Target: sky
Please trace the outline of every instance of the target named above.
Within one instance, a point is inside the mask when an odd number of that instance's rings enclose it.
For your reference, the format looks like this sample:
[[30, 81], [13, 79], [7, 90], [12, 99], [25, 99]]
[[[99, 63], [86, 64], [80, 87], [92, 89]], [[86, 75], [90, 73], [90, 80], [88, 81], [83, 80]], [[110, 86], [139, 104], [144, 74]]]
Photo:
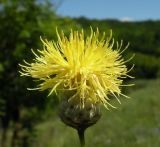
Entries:
[[62, 0], [62, 2], [59, 6], [57, 10], [57, 13], [62, 16], [79, 17], [83, 16], [92, 19], [117, 19], [123, 21], [141, 21], [150, 19], [151, 20], [160, 20], [160, 0]]

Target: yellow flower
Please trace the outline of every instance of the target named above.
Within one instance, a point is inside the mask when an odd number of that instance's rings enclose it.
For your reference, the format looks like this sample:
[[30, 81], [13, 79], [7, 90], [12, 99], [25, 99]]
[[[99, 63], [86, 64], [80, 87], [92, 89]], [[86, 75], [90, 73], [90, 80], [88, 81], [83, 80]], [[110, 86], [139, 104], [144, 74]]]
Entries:
[[70, 34], [68, 38], [62, 32], [60, 36], [57, 30], [58, 42], [53, 41], [41, 40], [44, 46], [42, 50], [38, 50], [38, 53], [36, 53], [32, 50], [35, 56], [34, 62], [30, 64], [30, 63], [25, 62], [25, 65], [21, 65], [21, 70], [20, 72], [22, 76], [31, 76], [32, 78], [39, 79], [41, 82], [37, 89], [42, 91], [47, 89], [51, 89], [50, 94], [57, 90], [62, 91], [74, 91], [74, 93], [69, 100], [74, 99], [83, 107], [86, 101], [89, 101], [94, 104], [97, 103], [102, 103], [105, 107], [112, 106], [109, 102], [109, 95], [115, 96], [120, 103], [118, 96], [121, 95], [126, 96], [121, 93], [122, 79], [128, 76], [127, 73], [128, 72], [124, 61], [121, 56], [121, 53], [129, 46], [127, 45], [121, 52], [122, 42], [116, 45], [114, 50], [114, 39], [112, 39], [112, 30], [109, 37], [105, 39], [105, 32], [100, 39], [98, 28], [95, 33], [91, 28], [91, 35], [85, 37], [83, 30], [80, 32], [71, 30]]

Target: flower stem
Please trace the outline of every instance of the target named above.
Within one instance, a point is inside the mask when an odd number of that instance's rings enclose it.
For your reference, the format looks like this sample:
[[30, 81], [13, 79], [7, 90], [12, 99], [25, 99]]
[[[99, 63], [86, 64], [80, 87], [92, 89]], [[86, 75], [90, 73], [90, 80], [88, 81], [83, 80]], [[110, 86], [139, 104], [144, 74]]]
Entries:
[[78, 129], [77, 129], [80, 142], [81, 146], [81, 147], [85, 147], [85, 141], [84, 134], [85, 128], [80, 128]]

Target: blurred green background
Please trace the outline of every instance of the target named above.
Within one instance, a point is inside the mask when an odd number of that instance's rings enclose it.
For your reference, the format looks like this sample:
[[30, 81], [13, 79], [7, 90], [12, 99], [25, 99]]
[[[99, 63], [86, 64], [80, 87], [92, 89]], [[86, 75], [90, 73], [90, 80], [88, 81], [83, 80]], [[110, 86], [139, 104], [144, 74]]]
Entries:
[[106, 31], [107, 35], [112, 28], [114, 40], [121, 41], [122, 38], [125, 46], [129, 41], [131, 46], [122, 54], [126, 60], [131, 57], [134, 52], [135, 56], [126, 66], [130, 67], [135, 64], [134, 69], [129, 73], [136, 78], [132, 81], [127, 78], [126, 83], [135, 83], [135, 86], [123, 89], [124, 93], [132, 97], [131, 99], [120, 98], [122, 101], [122, 106], [112, 99], [112, 103], [119, 108], [110, 111], [102, 109], [103, 114], [101, 120], [95, 125], [86, 131], [86, 147], [118, 147], [160, 147], [160, 21], [154, 21], [124, 22], [113, 20], [103, 19], [105, 20], [88, 19], [84, 17], [76, 18], [63, 17], [56, 14], [56, 0], [55, 5], [49, 1], [26, 0], [1, 0], [0, 3], [0, 147], [79, 147], [79, 141], [75, 130], [63, 124], [58, 117], [57, 113], [58, 105], [58, 100], [55, 95], [47, 97], [48, 92], [26, 91], [27, 87], [36, 87], [35, 83], [29, 78], [20, 76], [18, 72], [20, 68], [18, 64], [23, 62], [23, 58], [29, 62], [33, 57], [30, 49], [41, 49], [42, 45], [40, 41], [40, 37], [50, 39], [57, 39], [56, 36], [55, 28], [62, 29], [67, 35], [72, 27], [72, 29], [80, 30], [82, 27], [87, 35], [90, 31], [90, 25], [94, 29], [99, 28], [100, 32]]

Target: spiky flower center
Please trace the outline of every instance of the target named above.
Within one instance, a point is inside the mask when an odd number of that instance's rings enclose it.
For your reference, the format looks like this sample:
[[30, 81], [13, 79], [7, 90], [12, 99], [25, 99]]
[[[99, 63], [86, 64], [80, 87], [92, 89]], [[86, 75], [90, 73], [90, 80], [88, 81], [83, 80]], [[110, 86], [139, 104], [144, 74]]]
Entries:
[[[54, 91], [58, 90], [62, 92], [67, 91], [74, 91], [68, 100], [76, 100], [83, 108], [85, 101], [89, 101], [92, 103], [103, 103], [107, 108], [110, 104], [108, 95], [111, 94], [115, 96], [118, 100], [117, 96], [121, 94], [120, 86], [122, 85], [122, 78], [125, 78], [127, 75], [127, 69], [124, 61], [121, 57], [121, 53], [122, 41], [119, 46], [118, 42], [115, 49], [113, 49], [114, 45], [114, 39], [112, 39], [112, 31], [109, 37], [104, 41], [105, 33], [103, 33], [102, 38], [99, 39], [99, 31], [93, 32], [91, 28], [91, 35], [85, 38], [83, 30], [79, 33], [76, 31], [71, 31], [70, 36], [67, 38], [62, 31], [61, 35], [57, 32], [58, 42], [53, 41], [41, 40], [44, 46], [43, 50], [38, 50], [38, 53], [33, 52], [35, 56], [34, 62], [30, 64], [25, 61], [26, 65], [21, 65], [22, 68], [21, 75], [27, 76], [31, 76], [33, 78], [39, 79], [41, 82], [37, 89], [42, 90], [51, 89], [50, 94]], [[126, 46], [125, 50], [129, 46]]]

